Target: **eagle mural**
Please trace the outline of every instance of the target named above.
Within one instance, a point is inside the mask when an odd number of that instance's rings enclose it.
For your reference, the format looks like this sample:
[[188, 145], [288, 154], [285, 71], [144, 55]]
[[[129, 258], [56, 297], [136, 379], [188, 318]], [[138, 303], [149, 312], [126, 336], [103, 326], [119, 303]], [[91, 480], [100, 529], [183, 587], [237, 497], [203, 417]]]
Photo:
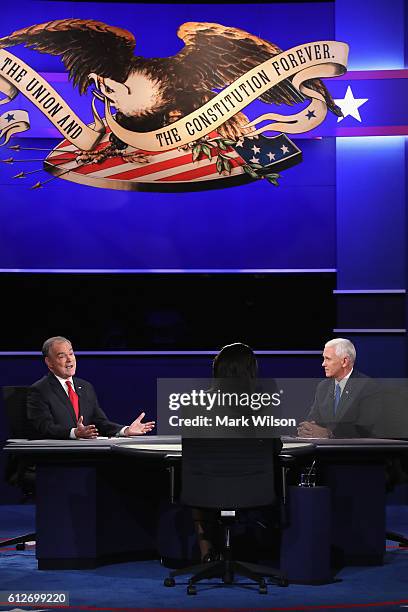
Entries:
[[[175, 56], [161, 58], [146, 58], [135, 55], [136, 42], [132, 32], [94, 20], [74, 19], [62, 19], [24, 28], [0, 39], [0, 49], [21, 44], [43, 53], [61, 56], [73, 84], [83, 94], [94, 84], [94, 96], [109, 101], [116, 109], [115, 121], [129, 131], [148, 132], [162, 128], [198, 109], [246, 72], [281, 52], [278, 46], [243, 30], [214, 23], [187, 22], [181, 25], [176, 33], [185, 45]], [[305, 97], [293, 84], [291, 78], [286, 78], [258, 97], [263, 102], [276, 105], [294, 105], [304, 101]], [[222, 137], [237, 141], [249, 132], [248, 119], [242, 112], [238, 112], [217, 129]], [[343, 114], [320, 79], [311, 79], [304, 84], [322, 95], [329, 110], [339, 117]], [[83, 159], [96, 154], [102, 159], [119, 154], [128, 146], [113, 134], [110, 134], [110, 143], [103, 151], [87, 153]]]

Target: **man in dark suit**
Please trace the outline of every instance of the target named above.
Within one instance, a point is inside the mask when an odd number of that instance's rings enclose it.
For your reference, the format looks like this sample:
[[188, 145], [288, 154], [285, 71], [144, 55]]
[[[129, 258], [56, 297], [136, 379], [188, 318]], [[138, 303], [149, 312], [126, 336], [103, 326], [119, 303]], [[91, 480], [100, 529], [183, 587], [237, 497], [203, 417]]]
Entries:
[[381, 397], [378, 384], [372, 379], [357, 371], [354, 367], [356, 351], [354, 346], [349, 339], [337, 338], [326, 343], [324, 348], [322, 365], [325, 370], [326, 380], [320, 382], [316, 390], [315, 398], [306, 420], [298, 426], [298, 437], [315, 438], [351, 438], [374, 437], [374, 433], [382, 412]]
[[132, 436], [145, 434], [152, 430], [155, 422], [142, 422], [144, 415], [143, 411], [128, 427], [110, 421], [99, 405], [95, 390], [89, 382], [75, 377], [76, 365], [76, 358], [70, 341], [63, 337], [57, 336], [45, 340], [42, 351], [49, 374], [33, 384], [28, 395], [27, 414], [34, 438], [59, 439], [95, 438], [99, 435], [108, 436]]

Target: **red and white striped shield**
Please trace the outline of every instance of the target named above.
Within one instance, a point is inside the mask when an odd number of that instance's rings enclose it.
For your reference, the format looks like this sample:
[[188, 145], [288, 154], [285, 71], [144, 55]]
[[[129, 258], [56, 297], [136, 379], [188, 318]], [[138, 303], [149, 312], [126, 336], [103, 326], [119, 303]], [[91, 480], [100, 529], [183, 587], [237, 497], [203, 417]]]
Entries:
[[[211, 159], [202, 155], [198, 161], [192, 161], [192, 150], [173, 149], [165, 152], [144, 152], [127, 146], [122, 156], [111, 157], [99, 163], [77, 161], [78, 149], [65, 139], [44, 159], [44, 168], [53, 175], [77, 183], [108, 189], [145, 191], [192, 191], [240, 185], [252, 181], [243, 169], [245, 162], [232, 146], [222, 152], [228, 154], [231, 164], [231, 171], [220, 174], [216, 168], [217, 156], [216, 149], [211, 148]], [[133, 153], [145, 154], [147, 162], [128, 161], [127, 157]], [[109, 144], [109, 128], [95, 150], [101, 150]], [[209, 137], [216, 138], [218, 134], [213, 132]]]

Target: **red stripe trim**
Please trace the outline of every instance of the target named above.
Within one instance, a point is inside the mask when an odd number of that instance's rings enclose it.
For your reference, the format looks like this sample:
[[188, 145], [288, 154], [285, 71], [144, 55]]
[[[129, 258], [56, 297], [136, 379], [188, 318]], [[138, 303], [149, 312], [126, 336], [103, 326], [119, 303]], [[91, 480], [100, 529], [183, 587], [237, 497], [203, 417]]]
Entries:
[[335, 128], [334, 136], [404, 136], [408, 136], [408, 126], [360, 126], [356, 126], [354, 129], [353, 127], [347, 128]]
[[[173, 174], [173, 176], [167, 176], [159, 180], [159, 182], [184, 181], [188, 181], [194, 179], [203, 177], [208, 175], [217, 172], [217, 164], [213, 163], [199, 168], [194, 168], [178, 174]], [[231, 159], [231, 163], [235, 169], [240, 163], [235, 163], [234, 164], [235, 160]], [[223, 175], [220, 175], [220, 179]]]
[[67, 146], [73, 146], [71, 145], [73, 144], [66, 140], [64, 140], [56, 146], [55, 149], [58, 149], [63, 148]]
[[[176, 159], [180, 163], [174, 164], [175, 157], [155, 164], [150, 163], [140, 168], [136, 168], [103, 178], [110, 179], [124, 179], [130, 180], [140, 176], [164, 170], [179, 165], [184, 165], [186, 159], [191, 162], [191, 150], [189, 150], [186, 155], [181, 156]], [[116, 167], [126, 162], [126, 158], [119, 157], [109, 158], [101, 164], [95, 163], [89, 163], [77, 169], [71, 171], [84, 175], [90, 174], [94, 172]], [[75, 159], [77, 152], [70, 152], [59, 155], [53, 155], [45, 160], [52, 165], [61, 165], [60, 162], [66, 160], [66, 164]], [[150, 157], [154, 157], [167, 151], [156, 151], [154, 152], [138, 149], [135, 152], [143, 154]], [[66, 139], [54, 148], [54, 151], [73, 145]], [[93, 151], [100, 150], [108, 146], [106, 139], [94, 147]], [[213, 131], [207, 136], [210, 138], [215, 138], [219, 136], [217, 132]], [[227, 146], [226, 153], [236, 153], [233, 148]], [[107, 127], [105, 137], [112, 131]], [[212, 159], [216, 154], [212, 148], [211, 153]]]
[[168, 159], [161, 162], [147, 164], [142, 167], [133, 169], [116, 174], [105, 178], [118, 179], [128, 179], [128, 180], [143, 176], [149, 175], [158, 172], [168, 169], [172, 168], [179, 165], [184, 165], [191, 162], [191, 152], [188, 153], [177, 158], [177, 164], [175, 164], [175, 159], [173, 158]]
[[63, 163], [70, 163], [68, 162], [73, 161], [76, 159], [77, 153], [72, 152], [69, 152], [54, 156], [53, 156], [44, 160], [46, 162], [57, 166]]
[[[188, 153], [177, 158], [172, 158], [155, 163], [150, 163], [143, 167], [136, 168], [106, 177], [108, 179], [119, 179], [130, 180], [160, 172], [167, 169], [181, 167], [187, 164], [192, 165], [191, 150]], [[214, 172], [214, 164], [210, 164], [209, 161], [206, 165], [186, 171], [186, 173], [191, 172], [191, 177], [198, 176], [204, 176]], [[183, 177], [184, 172], [168, 177], [164, 177], [156, 181], [173, 181], [178, 180], [178, 176]], [[238, 166], [244, 163], [236, 153], [236, 158], [231, 158], [232, 166]], [[216, 152], [212, 150], [211, 155], [212, 160], [217, 156]], [[228, 148], [226, 153], [235, 153], [232, 148]], [[238, 160], [235, 165], [235, 160]]]
[[82, 166], [78, 167], [77, 169], [73, 168], [72, 171], [78, 174], [86, 175], [88, 174], [92, 174], [93, 172], [108, 169], [114, 167], [123, 165], [123, 159], [119, 157], [113, 157], [115, 158], [110, 158], [100, 164], [96, 163], [86, 163]]
[[[106, 170], [107, 169], [122, 165], [128, 161], [119, 156], [114, 156], [116, 157], [109, 158], [102, 163], [87, 163], [77, 168], [73, 168], [72, 171], [80, 174], [85, 175], [90, 174], [96, 171]], [[109, 177], [102, 177], [108, 179], [114, 177], [107, 176]], [[145, 164], [149, 167], [152, 164]], [[133, 172], [133, 170], [129, 170], [129, 172]]]
[[[47, 159], [48, 162], [53, 163], [58, 160], [66, 158], [68, 156], [73, 156], [73, 160], [78, 154], [79, 148], [74, 151], [66, 153], [62, 153], [58, 155], [52, 155], [52, 153], [51, 152], [52, 157], [48, 158]], [[94, 151], [101, 150], [107, 146], [109, 146], [109, 143], [103, 142], [97, 145], [93, 150]]]
[[202, 177], [216, 172], [216, 163], [208, 165], [204, 167], [196, 168], [174, 175], [170, 177], [164, 177], [158, 180], [158, 182], [168, 182], [189, 180]]
[[360, 80], [383, 79], [408, 79], [408, 69], [401, 69], [399, 70], [376, 70], [354, 71], [350, 71], [340, 76], [336, 77], [336, 80]]
[[[166, 182], [182, 180], [190, 180], [195, 178], [199, 178], [217, 172], [216, 163], [208, 165], [204, 167], [195, 168], [178, 174], [170, 177], [164, 177], [157, 182]], [[237, 167], [241, 165], [236, 159], [231, 159], [231, 163], [233, 167]], [[219, 175], [220, 177], [224, 175]]]
[[[114, 156], [116, 157], [109, 158], [102, 163], [89, 163], [84, 166], [83, 170], [87, 169], [91, 172], [98, 170], [103, 170], [120, 164], [127, 163], [126, 156], [124, 159], [120, 156]], [[53, 165], [59, 165], [59, 160], [67, 160], [67, 164], [70, 161], [75, 159], [78, 154], [78, 149], [76, 152], [62, 153], [59, 155], [54, 155], [46, 160]], [[102, 142], [93, 149], [93, 151], [99, 151], [109, 146], [110, 143]], [[145, 154], [148, 156], [154, 156], [159, 154], [162, 152], [144, 152], [138, 150], [137, 153]], [[82, 174], [87, 174], [88, 172], [81, 171]], [[78, 170], [72, 169], [79, 172], [79, 167]], [[67, 158], [69, 156], [73, 156], [71, 157]]]

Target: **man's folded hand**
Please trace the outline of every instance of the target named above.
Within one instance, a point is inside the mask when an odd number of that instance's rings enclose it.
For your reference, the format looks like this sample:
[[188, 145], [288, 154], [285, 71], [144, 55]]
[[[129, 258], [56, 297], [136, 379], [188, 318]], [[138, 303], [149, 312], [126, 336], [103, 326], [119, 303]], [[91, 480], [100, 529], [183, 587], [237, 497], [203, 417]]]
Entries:
[[326, 428], [320, 426], [314, 421], [305, 421], [300, 423], [297, 429], [298, 437], [307, 438], [331, 438], [332, 434], [330, 430]]

